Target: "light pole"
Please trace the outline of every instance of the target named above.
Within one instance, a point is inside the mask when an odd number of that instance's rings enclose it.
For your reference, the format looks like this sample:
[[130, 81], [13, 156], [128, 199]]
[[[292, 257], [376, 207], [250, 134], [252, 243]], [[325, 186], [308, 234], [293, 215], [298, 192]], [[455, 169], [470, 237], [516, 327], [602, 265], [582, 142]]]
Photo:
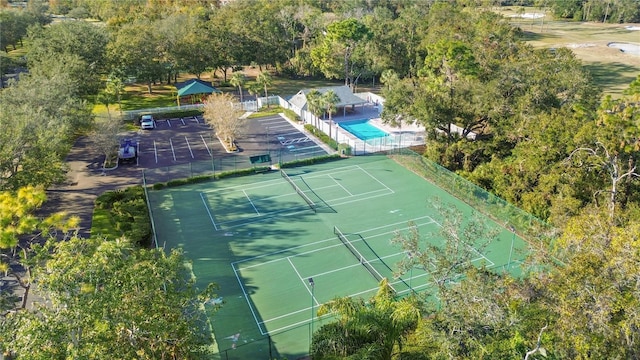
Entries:
[[512, 254], [514, 245], [515, 235], [516, 237], [515, 228], [511, 225], [509, 225], [509, 229], [512, 233], [514, 235], [512, 235], [510, 251], [507, 265], [508, 271], [510, 270], [510, 266], [512, 258]]
[[308, 277], [308, 281], [311, 288], [311, 319], [309, 331], [309, 352], [311, 352], [311, 347], [313, 330], [314, 314], [314, 293], [315, 285], [314, 281], [312, 277]]

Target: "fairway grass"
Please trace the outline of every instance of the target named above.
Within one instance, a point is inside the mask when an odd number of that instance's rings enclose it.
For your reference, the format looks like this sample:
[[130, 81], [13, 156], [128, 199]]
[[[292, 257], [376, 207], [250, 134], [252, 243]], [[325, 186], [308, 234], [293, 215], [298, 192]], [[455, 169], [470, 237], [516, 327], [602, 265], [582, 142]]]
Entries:
[[[559, 21], [551, 20], [551, 16], [548, 12], [544, 22], [540, 19], [524, 19], [513, 17], [511, 22], [514, 26], [518, 26], [524, 31], [524, 40], [536, 48], [549, 48], [566, 47], [572, 50], [576, 56], [591, 73], [595, 83], [602, 88], [604, 95], [610, 95], [615, 98], [620, 97], [629, 84], [640, 74], [640, 56], [629, 54], [607, 46], [612, 42], [640, 44], [640, 31], [625, 28], [635, 24], [608, 24], [588, 22]], [[517, 16], [518, 7], [502, 8], [500, 13], [506, 17]], [[524, 13], [542, 13], [541, 9], [533, 8], [526, 8]]]

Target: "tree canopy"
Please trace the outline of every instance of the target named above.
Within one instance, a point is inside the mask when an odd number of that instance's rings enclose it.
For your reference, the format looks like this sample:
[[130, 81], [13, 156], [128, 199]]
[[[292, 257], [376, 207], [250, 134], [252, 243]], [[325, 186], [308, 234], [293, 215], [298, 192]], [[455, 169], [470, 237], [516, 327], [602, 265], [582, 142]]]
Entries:
[[[27, 358], [86, 357], [151, 358], [195, 358], [210, 341], [198, 317], [213, 288], [199, 292], [185, 275], [183, 254], [136, 249], [126, 241], [73, 240], [63, 243], [50, 242], [27, 253], [16, 237], [54, 227], [73, 228], [73, 218], [36, 219], [31, 211], [42, 202], [42, 189], [65, 180], [64, 157], [77, 135], [93, 131], [113, 133], [113, 124], [93, 124], [90, 101], [113, 104], [120, 92], [112, 86], [133, 77], [153, 91], [153, 86], [188, 71], [198, 77], [209, 71], [218, 72], [242, 93], [246, 81], [240, 69], [249, 65], [260, 69], [260, 78], [246, 84], [252, 94], [267, 93], [278, 76], [319, 76], [343, 80], [354, 87], [364, 79], [383, 82], [384, 121], [395, 126], [414, 122], [427, 128], [428, 141], [422, 154], [558, 228], [554, 242], [540, 236], [530, 241], [536, 251], [527, 261], [536, 271], [520, 278], [470, 265], [469, 245], [491, 236], [480, 227], [465, 228], [458, 215], [448, 213], [444, 226], [446, 245], [426, 247], [416, 231], [399, 240], [412, 255], [411, 263], [399, 264], [399, 272], [411, 266], [434, 267], [432, 298], [396, 300], [383, 285], [374, 299], [338, 299], [322, 308], [337, 318], [314, 335], [313, 356], [329, 358], [638, 358], [639, 301], [638, 285], [640, 197], [640, 114], [640, 76], [620, 98], [602, 97], [586, 69], [568, 48], [542, 49], [525, 44], [522, 30], [491, 10], [494, 1], [369, 1], [263, 0], [230, 2], [202, 1], [75, 0], [50, 2], [51, 10], [95, 18], [102, 22], [69, 21], [48, 26], [41, 2], [30, 1], [26, 10], [0, 9], [0, 46], [6, 51], [25, 44], [28, 72], [0, 92], [0, 133], [1, 269], [11, 275], [12, 265], [21, 264], [34, 275], [18, 279], [27, 288], [32, 280], [40, 283], [48, 306], [1, 317], [0, 347]], [[547, 6], [559, 18], [616, 23], [639, 20], [640, 4], [633, 0], [546, 1], [510, 1], [514, 5]], [[244, 122], [231, 96], [211, 97], [205, 105], [205, 119], [231, 150]], [[333, 100], [311, 91], [307, 96], [310, 112], [331, 114]], [[8, 62], [2, 53], [0, 68], [4, 74], [25, 60]]]

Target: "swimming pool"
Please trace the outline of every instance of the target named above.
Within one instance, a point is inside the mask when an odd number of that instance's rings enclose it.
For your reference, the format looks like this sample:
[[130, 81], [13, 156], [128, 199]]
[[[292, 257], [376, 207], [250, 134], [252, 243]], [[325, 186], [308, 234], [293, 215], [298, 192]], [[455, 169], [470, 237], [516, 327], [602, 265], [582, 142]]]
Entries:
[[340, 123], [339, 122], [339, 126], [343, 129], [354, 135], [361, 140], [365, 140], [364, 141], [377, 138], [381, 138], [389, 136], [388, 133], [374, 126], [369, 123], [369, 119], [365, 119], [363, 120], [358, 120]]

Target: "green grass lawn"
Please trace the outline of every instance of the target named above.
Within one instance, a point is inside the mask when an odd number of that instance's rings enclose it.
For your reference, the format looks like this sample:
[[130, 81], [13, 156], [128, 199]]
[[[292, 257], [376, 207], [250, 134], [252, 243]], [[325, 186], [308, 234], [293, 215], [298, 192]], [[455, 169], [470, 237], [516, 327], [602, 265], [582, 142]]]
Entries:
[[[633, 43], [640, 44], [640, 31], [634, 31], [626, 29], [624, 24], [610, 24], [557, 20], [553, 20], [550, 13], [546, 13], [545, 19], [525, 19], [514, 17], [511, 23], [516, 26], [520, 26], [524, 33], [524, 39], [534, 47], [541, 48], [568, 47], [592, 74], [594, 82], [602, 88], [605, 95], [609, 94], [615, 97], [621, 96], [623, 91], [640, 73], [640, 56], [623, 53], [617, 49], [606, 46], [611, 42]], [[506, 16], [517, 16], [519, 7], [501, 7], [500, 13]], [[523, 13], [542, 13], [541, 8], [525, 8]]]

